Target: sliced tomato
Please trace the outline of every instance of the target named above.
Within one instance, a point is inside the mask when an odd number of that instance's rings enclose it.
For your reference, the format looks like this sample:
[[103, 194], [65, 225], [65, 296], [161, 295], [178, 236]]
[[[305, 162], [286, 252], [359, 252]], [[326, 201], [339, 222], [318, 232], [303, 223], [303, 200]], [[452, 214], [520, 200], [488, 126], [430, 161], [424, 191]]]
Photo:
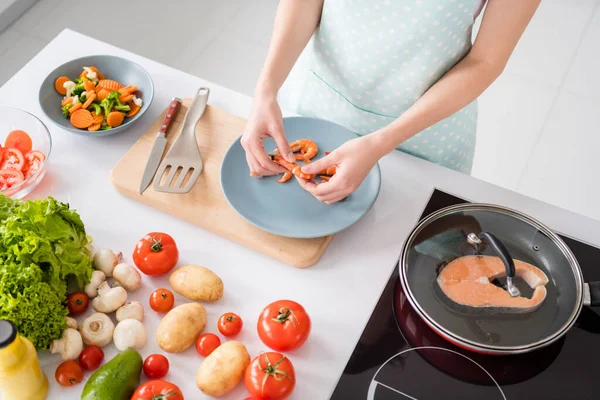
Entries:
[[20, 183], [24, 180], [24, 177], [23, 172], [11, 169], [4, 170], [0, 170], [0, 175], [6, 182], [7, 187], [9, 188], [16, 185]]
[[41, 151], [35, 150], [36, 151], [31, 151], [25, 154], [25, 162], [22, 170], [26, 179], [36, 173], [41, 167], [47, 156]]
[[0, 170], [7, 170], [9, 169], [21, 171], [24, 165], [25, 160], [22, 152], [16, 148], [10, 147], [6, 147], [3, 151], [2, 161], [0, 165]]
[[32, 150], [32, 140], [30, 136], [24, 131], [20, 130], [15, 130], [10, 132], [5, 141], [4, 147], [12, 147], [18, 149], [24, 154]]
[[6, 179], [5, 180], [4, 176], [0, 175], [0, 191], [3, 191], [9, 188]]

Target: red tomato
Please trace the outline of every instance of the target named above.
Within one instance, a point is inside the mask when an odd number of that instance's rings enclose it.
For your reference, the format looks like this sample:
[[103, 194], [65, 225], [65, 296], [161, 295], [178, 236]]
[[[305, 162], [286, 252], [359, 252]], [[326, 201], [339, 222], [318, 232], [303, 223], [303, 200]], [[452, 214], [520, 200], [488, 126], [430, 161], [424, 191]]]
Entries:
[[170, 271], [177, 264], [179, 252], [175, 242], [172, 237], [165, 233], [153, 232], [148, 234], [138, 241], [133, 254], [133, 260], [136, 266], [146, 275], [162, 275]]
[[175, 384], [162, 380], [151, 380], [139, 386], [132, 396], [130, 400], [184, 400], [182, 392]]
[[4, 191], [5, 190], [9, 188], [8, 183], [5, 177], [3, 177], [5, 176], [0, 174], [0, 190]]
[[10, 169], [6, 169], [8, 170], [0, 170], [0, 175], [4, 180], [6, 184], [6, 187], [9, 188], [19, 184], [20, 183], [24, 180], [24, 177], [21, 171]]
[[167, 375], [169, 368], [169, 364], [168, 359], [164, 356], [160, 354], [152, 354], [145, 359], [143, 366], [143, 370], [146, 376], [151, 379], [160, 379]]
[[292, 392], [295, 386], [295, 373], [294, 368], [290, 360], [282, 354], [274, 352], [261, 353], [261, 354], [253, 359], [251, 363], [246, 370], [244, 382], [247, 389], [251, 395], [259, 399], [278, 400], [286, 399]]
[[88, 345], [82, 352], [79, 356], [79, 362], [82, 367], [86, 370], [92, 371], [98, 368], [104, 359], [104, 355], [103, 351], [99, 346], [93, 345]]
[[3, 153], [2, 163], [0, 165], [0, 169], [3, 170], [11, 169], [14, 170], [21, 171], [24, 165], [25, 160], [23, 154], [20, 150], [10, 147], [6, 147], [8, 148], [4, 148]]
[[218, 328], [221, 334], [228, 337], [237, 335], [241, 331], [243, 324], [242, 319], [237, 315], [233, 313], [225, 313], [219, 318], [218, 323]]
[[157, 312], [167, 312], [173, 308], [174, 302], [174, 296], [172, 292], [167, 289], [162, 288], [158, 289], [151, 294], [149, 301], [149, 303], [152, 309]]
[[278, 351], [288, 351], [296, 349], [304, 343], [310, 334], [311, 328], [311, 321], [305, 309], [299, 304], [293, 301], [287, 300], [280, 300], [270, 304], [264, 308], [259, 317], [257, 327], [259, 337], [263, 343], [272, 349]]
[[83, 380], [84, 373], [82, 368], [76, 361], [72, 360], [67, 360], [58, 366], [55, 372], [55, 378], [58, 383], [62, 386], [71, 386], [75, 385], [79, 383]]
[[81, 292], [72, 292], [67, 297], [67, 306], [71, 315], [77, 315], [81, 314], [87, 310], [89, 303], [89, 298], [85, 293]]
[[20, 130], [15, 130], [10, 132], [5, 141], [4, 147], [12, 147], [18, 149], [24, 154], [32, 150], [32, 140], [30, 136], [24, 131]]
[[201, 335], [196, 342], [196, 349], [199, 355], [206, 357], [212, 353], [216, 348], [220, 346], [221, 342], [218, 336], [211, 333], [207, 333]]
[[23, 171], [26, 179], [36, 173], [41, 167], [46, 158], [46, 156], [43, 152], [35, 150], [36, 151], [31, 151], [25, 154], [25, 163], [23, 167]]

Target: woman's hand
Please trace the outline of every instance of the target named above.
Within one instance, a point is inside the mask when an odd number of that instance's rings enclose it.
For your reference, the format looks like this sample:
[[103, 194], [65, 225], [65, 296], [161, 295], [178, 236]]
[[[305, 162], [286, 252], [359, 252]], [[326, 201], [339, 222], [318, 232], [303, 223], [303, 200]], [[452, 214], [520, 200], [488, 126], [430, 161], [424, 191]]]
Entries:
[[241, 139], [241, 144], [245, 151], [247, 162], [252, 176], [263, 176], [274, 175], [287, 171], [270, 159], [265, 149], [263, 139], [270, 137], [273, 138], [282, 156], [291, 162], [294, 162], [294, 157], [284, 133], [282, 119], [282, 113], [275, 96], [257, 96], [254, 101], [252, 110]]
[[379, 147], [371, 137], [367, 136], [363, 136], [349, 141], [344, 144], [326, 156], [312, 163], [302, 167], [302, 172], [309, 174], [317, 174], [322, 171], [331, 166], [336, 166], [336, 172], [329, 182], [316, 183], [296, 177], [301, 186], [309, 192], [319, 200], [328, 204], [334, 203], [343, 199], [355, 191], [366, 177], [382, 155]]

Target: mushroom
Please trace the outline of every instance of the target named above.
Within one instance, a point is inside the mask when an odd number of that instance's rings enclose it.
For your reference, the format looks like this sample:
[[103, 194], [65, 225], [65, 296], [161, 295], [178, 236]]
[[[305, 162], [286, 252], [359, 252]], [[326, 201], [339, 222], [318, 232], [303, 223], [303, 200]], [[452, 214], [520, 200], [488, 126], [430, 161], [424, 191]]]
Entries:
[[108, 313], [115, 311], [125, 303], [127, 299], [127, 291], [121, 286], [111, 288], [105, 280], [98, 288], [98, 296], [92, 300], [92, 306], [97, 312]]
[[126, 263], [120, 263], [114, 268], [113, 272], [113, 276], [118, 283], [128, 291], [135, 291], [141, 287], [141, 276], [139, 272], [132, 266]]
[[81, 334], [76, 330], [72, 328], [68, 328], [63, 331], [61, 339], [54, 340], [51, 345], [50, 349], [50, 353], [53, 354], [60, 353], [63, 361], [70, 360], [75, 360], [79, 356], [83, 349], [83, 343]]
[[120, 261], [122, 257], [122, 253], [115, 254], [112, 250], [104, 248], [96, 252], [93, 259], [94, 268], [103, 272], [107, 277], [111, 277], [114, 268]]
[[76, 319], [67, 316], [66, 318], [65, 316], [67, 327], [70, 328], [77, 330], [78, 328], [78, 323]]
[[133, 319], [125, 319], [117, 324], [113, 336], [113, 340], [116, 348], [122, 351], [129, 348], [139, 350], [146, 342], [146, 331], [143, 325], [140, 321]]
[[80, 327], [80, 331], [83, 341], [87, 345], [95, 345], [102, 347], [110, 343], [112, 339], [115, 326], [111, 319], [106, 314], [100, 313], [93, 313], [82, 322]]
[[138, 301], [131, 301], [133, 302], [128, 302], [119, 308], [116, 312], [116, 319], [120, 322], [127, 319], [134, 319], [143, 322], [144, 312], [143, 306]]
[[106, 277], [105, 273], [99, 270], [94, 270], [91, 276], [90, 283], [85, 286], [84, 289], [85, 294], [91, 299], [95, 298], [97, 295], [97, 290], [101, 283], [105, 281]]

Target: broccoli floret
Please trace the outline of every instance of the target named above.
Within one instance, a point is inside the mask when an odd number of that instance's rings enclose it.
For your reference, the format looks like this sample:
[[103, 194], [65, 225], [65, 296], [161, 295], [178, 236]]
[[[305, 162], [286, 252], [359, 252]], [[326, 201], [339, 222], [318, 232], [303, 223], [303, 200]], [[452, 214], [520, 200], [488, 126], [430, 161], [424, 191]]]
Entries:
[[109, 130], [113, 128], [108, 125], [104, 126], [101, 126], [99, 130]]
[[72, 96], [77, 96], [81, 95], [81, 93], [85, 92], [85, 88], [83, 84], [78, 84], [72, 92]]
[[73, 105], [70, 103], [61, 108], [63, 115], [65, 118], [69, 118], [70, 114], [69, 115], [69, 110]]
[[107, 98], [113, 100], [115, 103], [115, 107], [114, 105], [115, 110], [123, 112], [129, 112], [130, 110], [130, 106], [121, 102], [120, 99], [121, 94], [117, 91], [112, 91]]
[[85, 103], [87, 99], [87, 96], [85, 94], [81, 94], [79, 97], [79, 100], [81, 103]]
[[114, 106], [115, 101], [108, 98], [110, 97], [108, 97], [106, 98], [100, 102], [100, 106], [104, 111], [104, 115], [108, 116], [108, 115], [112, 110]]
[[82, 84], [83, 83], [83, 79], [82, 78], [78, 78], [74, 80], [75, 84], [78, 85]]
[[96, 115], [101, 115], [102, 111], [101, 107], [97, 104], [96, 103], [92, 103], [91, 105], [94, 109]]

